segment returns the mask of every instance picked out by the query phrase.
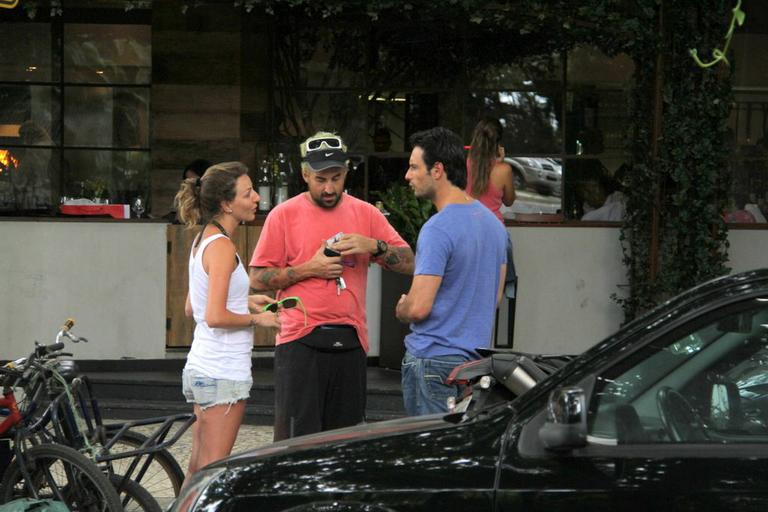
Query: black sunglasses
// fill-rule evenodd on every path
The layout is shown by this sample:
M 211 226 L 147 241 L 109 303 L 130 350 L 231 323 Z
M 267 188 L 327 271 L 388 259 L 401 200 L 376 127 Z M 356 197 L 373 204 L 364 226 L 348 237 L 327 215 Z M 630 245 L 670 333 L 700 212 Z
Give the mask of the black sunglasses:
M 311 140 L 306 143 L 307 150 L 312 151 L 320 149 L 323 144 L 330 149 L 339 149 L 342 147 L 341 140 L 336 137 L 331 138 L 320 138 Z

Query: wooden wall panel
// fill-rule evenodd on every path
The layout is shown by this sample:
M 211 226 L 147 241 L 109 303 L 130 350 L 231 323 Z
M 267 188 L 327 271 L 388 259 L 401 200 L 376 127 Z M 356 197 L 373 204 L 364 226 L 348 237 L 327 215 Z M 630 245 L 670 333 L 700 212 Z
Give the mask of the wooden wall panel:
M 198 229 L 188 230 L 182 225 L 168 225 L 167 231 L 168 249 L 167 274 L 167 322 L 166 347 L 189 347 L 192 341 L 195 322 L 191 318 L 187 318 L 184 313 L 184 307 L 188 289 L 188 261 L 191 245 Z M 261 232 L 262 227 L 247 225 L 238 228 L 233 237 L 233 241 L 242 260 L 247 269 L 252 254 Z M 261 347 L 272 347 L 275 343 L 276 329 L 256 328 L 254 334 L 254 346 Z
M 167 284 L 166 313 L 167 317 L 166 324 L 166 347 L 187 347 L 191 345 L 195 322 L 186 316 L 184 312 L 186 298 L 188 290 L 188 260 L 192 242 L 195 235 L 199 230 L 195 229 L 189 230 L 183 225 L 167 225 Z

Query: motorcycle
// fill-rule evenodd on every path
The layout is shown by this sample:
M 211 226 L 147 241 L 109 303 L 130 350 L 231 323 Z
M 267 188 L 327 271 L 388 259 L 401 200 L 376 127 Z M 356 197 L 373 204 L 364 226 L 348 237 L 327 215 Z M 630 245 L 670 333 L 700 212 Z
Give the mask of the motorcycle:
M 572 355 L 543 355 L 526 353 L 502 349 L 488 349 L 482 348 L 477 350 L 483 358 L 469 361 L 454 368 L 446 380 L 446 384 L 463 386 L 464 390 L 459 398 L 449 398 L 448 403 L 449 412 L 463 413 L 484 408 L 497 403 L 510 401 L 532 388 L 540 381 L 558 370 L 576 356 Z

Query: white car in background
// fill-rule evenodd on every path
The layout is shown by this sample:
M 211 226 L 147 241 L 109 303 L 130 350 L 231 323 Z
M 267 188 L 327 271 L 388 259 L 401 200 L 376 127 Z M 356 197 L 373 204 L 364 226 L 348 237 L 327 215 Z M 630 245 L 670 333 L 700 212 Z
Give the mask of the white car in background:
M 557 160 L 552 158 L 530 157 L 507 157 L 504 160 L 511 165 L 514 173 L 514 182 L 516 190 L 520 191 L 527 190 L 531 190 L 543 195 L 548 195 L 561 196 L 562 190 L 562 164 Z

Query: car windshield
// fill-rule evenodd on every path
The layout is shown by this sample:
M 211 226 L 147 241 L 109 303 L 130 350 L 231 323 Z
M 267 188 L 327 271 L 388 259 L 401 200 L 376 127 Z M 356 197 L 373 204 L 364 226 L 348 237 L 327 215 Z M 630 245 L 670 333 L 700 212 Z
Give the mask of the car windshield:
M 724 312 L 722 316 L 713 320 L 712 315 L 695 321 L 647 345 L 598 377 L 590 408 L 590 434 L 595 442 L 620 443 L 628 422 L 638 442 L 700 441 L 725 429 L 768 433 L 767 415 L 768 373 L 768 303 L 756 300 Z M 669 425 L 676 423 L 696 426 L 689 431 L 679 425 Z M 692 437 L 686 440 L 681 433 L 684 429 Z M 724 414 L 723 407 L 729 408 Z

